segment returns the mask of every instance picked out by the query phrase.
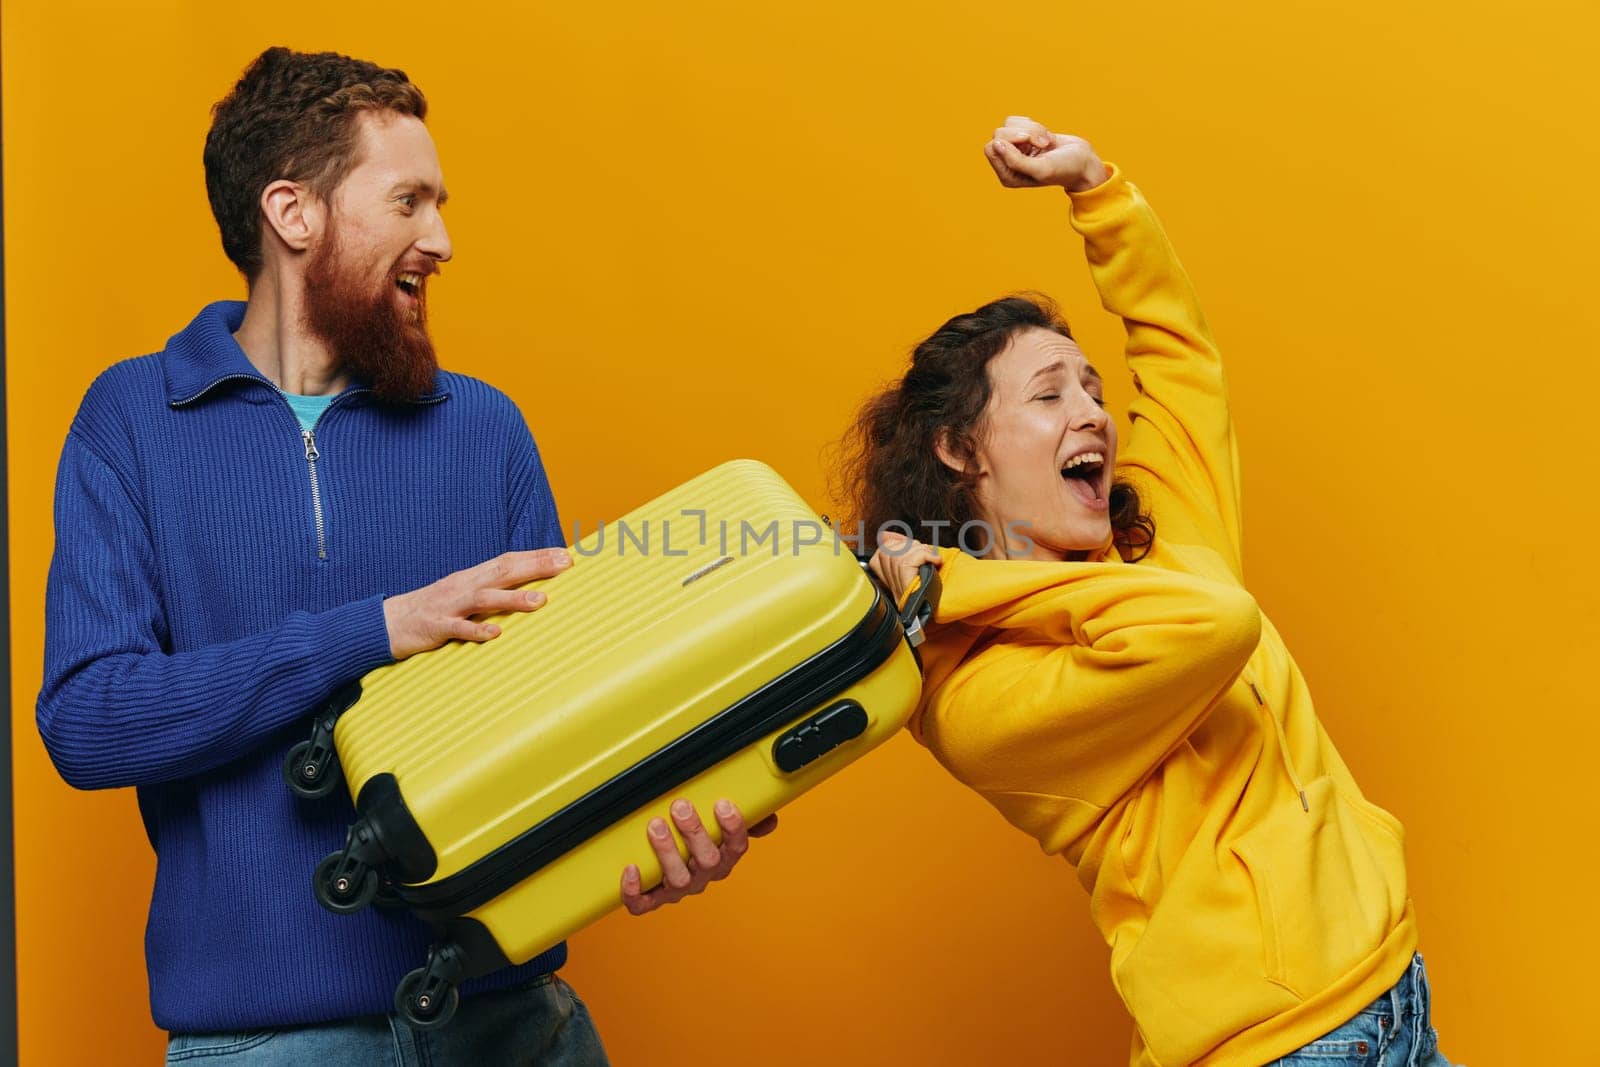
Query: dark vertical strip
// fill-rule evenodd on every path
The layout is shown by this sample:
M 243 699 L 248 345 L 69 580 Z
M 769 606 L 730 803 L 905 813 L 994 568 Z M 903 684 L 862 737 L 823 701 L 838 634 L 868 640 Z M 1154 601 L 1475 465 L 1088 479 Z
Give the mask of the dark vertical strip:
M 5 563 L 0 568 L 0 699 L 6 709 L 0 733 L 0 1064 L 16 1064 L 18 1055 L 17 974 L 16 970 L 12 758 L 11 743 L 10 617 L 9 584 L 9 525 L 8 498 L 5 311 L 3 140 L 0 140 L 0 559 Z M 0 93 L 0 113 L 3 113 L 3 93 Z

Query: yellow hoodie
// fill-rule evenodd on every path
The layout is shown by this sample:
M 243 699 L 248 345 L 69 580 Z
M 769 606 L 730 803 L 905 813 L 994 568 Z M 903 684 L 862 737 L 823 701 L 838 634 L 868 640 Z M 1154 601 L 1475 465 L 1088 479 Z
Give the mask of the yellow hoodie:
M 1138 390 L 1117 474 L 1136 485 L 1157 527 L 1153 551 L 1134 565 L 1107 551 L 1086 562 L 985 561 L 943 550 L 944 593 L 924 648 L 925 687 L 911 730 L 957 778 L 983 794 L 1009 821 L 1073 864 L 1091 899 L 1091 916 L 1111 947 L 1113 981 L 1136 1023 L 1131 1062 L 1137 1066 L 1262 1065 L 1340 1026 L 1401 978 L 1417 945 L 1398 820 L 1365 799 L 1316 716 L 1305 682 L 1282 641 L 1242 585 L 1237 455 L 1219 358 L 1188 281 L 1157 219 L 1140 192 L 1113 167 L 1106 183 L 1071 197 L 1073 227 L 1083 235 L 1093 277 L 1106 309 L 1126 320 L 1128 361 Z

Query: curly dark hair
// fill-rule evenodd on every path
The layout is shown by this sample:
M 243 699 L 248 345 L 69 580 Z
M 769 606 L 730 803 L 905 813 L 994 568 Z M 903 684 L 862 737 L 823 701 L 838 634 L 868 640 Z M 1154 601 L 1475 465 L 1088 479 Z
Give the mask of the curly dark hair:
M 207 192 L 227 256 L 252 283 L 262 266 L 260 196 L 268 184 L 281 179 L 303 182 L 324 202 L 358 163 L 359 113 L 385 110 L 425 119 L 427 106 L 423 93 L 402 72 L 331 52 L 311 54 L 273 46 L 253 60 L 229 94 L 215 105 L 203 155 Z
M 943 434 L 947 446 L 961 458 L 968 473 L 977 471 L 977 432 L 992 393 L 987 367 L 1016 334 L 1035 327 L 1073 338 L 1070 329 L 1050 298 L 1029 292 L 1000 299 L 953 318 L 914 348 L 909 369 L 899 381 L 865 402 L 843 442 L 839 489 L 853 501 L 856 519 L 866 528 L 862 551 L 875 550 L 877 534 L 887 526 L 898 532 L 908 528 L 917 539 L 932 544 L 941 527 L 954 531 L 977 519 L 976 474 L 957 472 L 940 460 L 934 447 Z M 1114 544 L 1125 560 L 1140 560 L 1150 549 L 1156 530 L 1134 487 L 1120 480 L 1113 484 L 1109 502 Z

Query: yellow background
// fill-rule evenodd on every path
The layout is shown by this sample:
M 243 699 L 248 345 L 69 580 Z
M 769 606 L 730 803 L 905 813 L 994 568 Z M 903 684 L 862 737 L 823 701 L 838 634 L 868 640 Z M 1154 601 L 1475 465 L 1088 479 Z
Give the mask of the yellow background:
M 1023 286 L 1058 294 L 1090 356 L 1117 371 L 1121 331 L 1097 306 L 1059 192 L 1002 192 L 979 153 L 998 120 L 1017 110 L 1086 136 L 1147 191 L 1186 261 L 1228 359 L 1244 460 L 1249 580 L 1309 675 L 1323 718 L 1369 795 L 1402 817 L 1445 1051 L 1474 1065 L 1578 1062 L 1592 1030 L 1596 711 L 1596 393 L 1595 18 L 1593 3 L 1107 3 L 348 5 L 332 8 L 8 0 L 3 5 L 5 212 L 18 941 L 23 1064 L 156 1062 L 163 1039 L 149 1022 L 141 937 L 153 866 L 131 793 L 76 794 L 57 779 L 33 730 L 54 465 L 69 420 L 92 376 L 113 360 L 158 349 L 207 300 L 241 293 L 208 214 L 199 159 L 210 107 L 261 47 L 333 48 L 405 68 L 426 92 L 449 187 L 456 258 L 433 289 L 436 336 L 447 365 L 497 382 L 520 402 L 539 438 L 566 522 L 606 519 L 726 457 L 760 456 L 824 507 L 823 451 L 868 389 L 897 373 L 911 344 L 949 315 Z M 1078 884 L 903 737 L 793 807 L 728 884 L 644 921 L 617 914 L 575 939 L 570 969 L 619 1064 L 1118 1063 L 1130 1037 Z

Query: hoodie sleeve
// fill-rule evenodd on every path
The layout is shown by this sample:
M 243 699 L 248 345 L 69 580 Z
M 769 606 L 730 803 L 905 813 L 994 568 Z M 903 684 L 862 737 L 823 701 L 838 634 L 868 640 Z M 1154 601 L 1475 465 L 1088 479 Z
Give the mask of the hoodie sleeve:
M 924 655 L 928 688 L 916 727 L 919 737 L 958 778 L 987 796 L 1017 825 L 1058 850 L 1065 842 L 1047 840 L 1061 831 L 1060 804 L 1071 802 L 1100 809 L 1111 805 L 1152 772 L 1197 725 L 1241 671 L 1260 639 L 1260 613 L 1252 597 L 1238 586 L 1150 566 L 1109 563 L 980 562 L 947 552 L 944 576 L 945 592 Z
M 174 654 L 165 650 L 166 623 L 147 526 L 130 482 L 73 432 L 63 448 L 55 497 L 56 546 L 47 578 L 43 683 L 36 704 L 37 726 L 53 762 L 67 783 L 84 789 L 153 784 L 203 773 L 244 756 L 283 726 L 305 715 L 339 684 L 393 661 L 380 597 L 375 596 L 320 613 L 292 612 L 278 627 L 249 637 Z
M 1137 395 L 1129 408 L 1130 429 L 1117 462 L 1144 495 L 1159 532 L 1168 542 L 1204 545 L 1223 555 L 1235 576 L 1243 580 L 1238 455 L 1230 415 L 1222 363 L 1191 284 L 1155 214 L 1141 192 L 1109 163 L 1110 178 L 1096 188 L 1070 195 L 1073 227 L 1084 237 L 1089 268 L 1105 309 L 1122 318 L 1127 332 L 1126 357 Z

